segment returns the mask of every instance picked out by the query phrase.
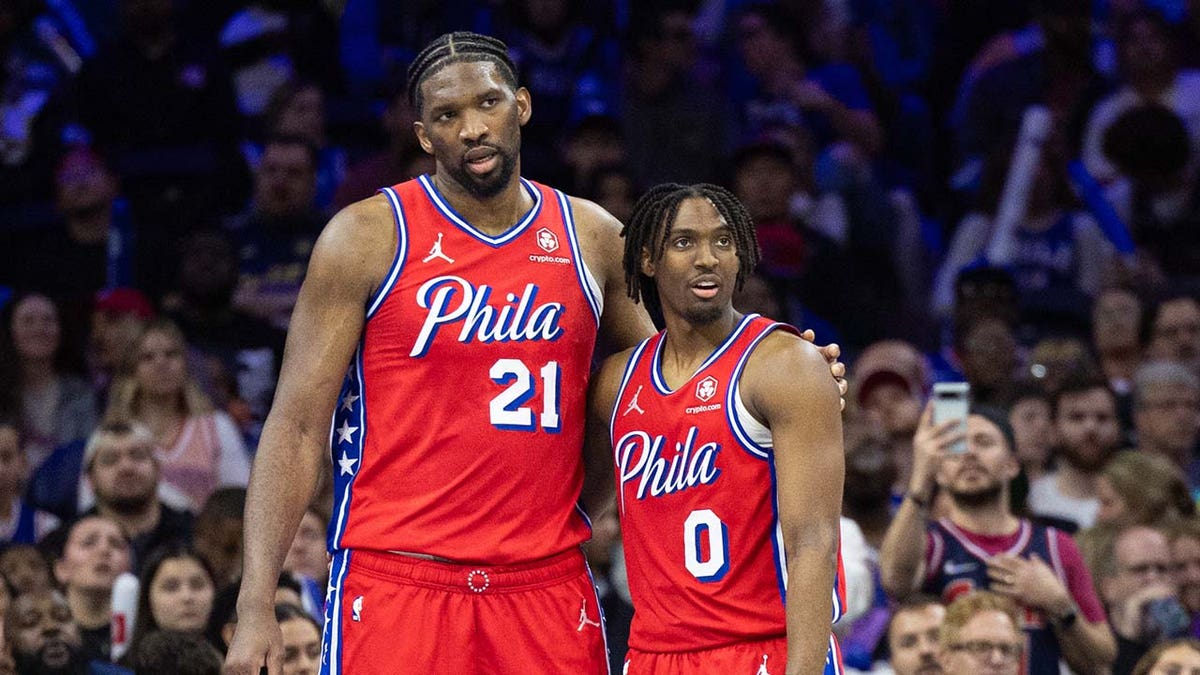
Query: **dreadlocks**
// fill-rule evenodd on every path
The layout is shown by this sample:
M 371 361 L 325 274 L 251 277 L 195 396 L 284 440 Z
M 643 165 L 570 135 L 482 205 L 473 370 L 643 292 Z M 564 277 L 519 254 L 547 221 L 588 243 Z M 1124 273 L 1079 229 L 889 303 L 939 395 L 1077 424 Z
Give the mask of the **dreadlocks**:
M 681 204 L 685 199 L 694 198 L 708 199 L 732 233 L 739 262 L 736 289 L 740 289 L 745 279 L 757 265 L 760 253 L 752 219 L 740 201 L 726 189 L 712 184 L 687 185 L 669 183 L 655 186 L 638 199 L 628 223 L 620 233 L 625 238 L 624 259 L 625 280 L 629 297 L 638 302 L 644 299 L 649 307 L 659 309 L 659 300 L 653 280 L 642 273 L 641 266 L 643 251 L 649 251 L 652 260 L 659 260 L 663 254 Z
M 419 115 L 423 104 L 420 88 L 423 81 L 449 64 L 463 62 L 489 61 L 495 64 L 506 83 L 515 89 L 517 85 L 516 68 L 509 55 L 506 44 L 498 39 L 477 33 L 461 31 L 444 34 L 430 43 L 414 58 L 407 71 L 408 99 Z

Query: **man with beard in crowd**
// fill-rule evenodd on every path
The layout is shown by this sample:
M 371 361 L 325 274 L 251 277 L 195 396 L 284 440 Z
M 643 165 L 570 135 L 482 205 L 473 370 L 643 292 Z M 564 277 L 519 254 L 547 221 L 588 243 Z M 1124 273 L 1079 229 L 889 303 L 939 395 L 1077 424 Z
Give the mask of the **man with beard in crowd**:
M 948 603 L 974 589 L 991 590 L 1023 604 L 1023 626 L 1028 642 L 1023 672 L 1029 675 L 1057 675 L 1061 658 L 1077 672 L 1095 672 L 1111 663 L 1116 649 L 1086 566 L 1069 535 L 1015 516 L 1011 510 L 1008 486 L 1019 470 L 1011 428 L 1003 411 L 975 407 L 967 418 L 965 435 L 956 419 L 933 424 L 931 406 L 926 407 L 914 439 L 913 471 L 907 494 L 886 536 L 881 553 L 882 584 L 889 594 L 901 600 L 920 589 Z M 935 488 L 948 492 L 947 517 L 931 522 L 929 514 Z M 965 451 L 953 452 L 951 448 L 966 437 Z
M 888 646 L 890 654 L 890 664 L 894 675 L 941 675 L 943 670 L 938 661 L 939 634 L 946 608 L 935 599 L 927 596 L 917 596 L 906 601 L 895 609 L 888 626 Z
M 102 662 L 88 662 L 84 654 L 80 630 L 73 617 L 67 601 L 58 591 L 27 592 L 14 599 L 5 616 L 4 637 L 11 645 L 17 672 L 23 675 L 128 675 L 129 671 L 111 664 Z
M 1096 484 L 1101 470 L 1119 447 L 1121 440 L 1115 395 L 1103 377 L 1083 375 L 1068 377 L 1052 400 L 1053 420 L 1059 441 L 1057 456 L 1059 460 L 1056 470 L 1033 482 L 1028 499 L 1030 513 L 1073 521 L 1080 529 L 1092 526 L 1100 509 Z

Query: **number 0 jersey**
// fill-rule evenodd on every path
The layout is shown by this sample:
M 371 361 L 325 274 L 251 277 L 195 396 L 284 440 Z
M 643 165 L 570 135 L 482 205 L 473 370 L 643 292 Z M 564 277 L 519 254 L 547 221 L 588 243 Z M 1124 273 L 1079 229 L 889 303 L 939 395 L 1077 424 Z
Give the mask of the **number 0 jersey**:
M 369 301 L 362 337 L 346 376 L 332 422 L 331 442 L 336 501 L 327 541 L 331 549 L 365 549 L 416 552 L 464 562 L 507 564 L 543 559 L 578 545 L 589 537 L 589 526 L 577 503 L 582 483 L 582 446 L 586 385 L 597 330 L 601 295 L 582 258 L 569 202 L 563 193 L 522 179 L 521 186 L 535 203 L 519 221 L 497 237 L 481 232 L 456 213 L 427 176 L 381 190 L 391 203 L 398 235 L 397 255 L 382 285 Z
M 685 384 L 671 392 L 660 370 L 665 331 L 646 340 L 635 349 L 627 365 L 611 419 L 618 502 L 629 584 L 635 610 L 629 641 L 630 647 L 645 652 L 673 652 L 709 649 L 737 642 L 780 637 L 786 635 L 785 594 L 788 585 L 784 545 L 778 516 L 771 432 L 751 416 L 740 399 L 738 381 L 754 347 L 773 330 L 796 332 L 794 328 L 749 314 Z M 833 621 L 841 616 L 844 600 L 840 555 L 833 593 Z M 837 661 L 836 646 L 831 637 L 831 666 Z

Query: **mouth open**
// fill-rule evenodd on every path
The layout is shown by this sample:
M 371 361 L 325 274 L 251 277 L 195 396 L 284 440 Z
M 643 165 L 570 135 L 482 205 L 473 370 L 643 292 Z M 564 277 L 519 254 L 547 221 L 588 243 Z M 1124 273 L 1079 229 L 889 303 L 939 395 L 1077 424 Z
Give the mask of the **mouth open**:
M 497 167 L 499 163 L 500 154 L 496 149 L 488 147 L 478 147 L 467 152 L 464 156 L 464 163 L 467 169 L 473 173 L 479 175 L 483 175 L 489 173 Z
M 703 299 L 710 299 L 715 297 L 719 292 L 721 285 L 718 280 L 710 279 L 702 279 L 696 281 L 691 285 L 691 289 L 694 295 Z

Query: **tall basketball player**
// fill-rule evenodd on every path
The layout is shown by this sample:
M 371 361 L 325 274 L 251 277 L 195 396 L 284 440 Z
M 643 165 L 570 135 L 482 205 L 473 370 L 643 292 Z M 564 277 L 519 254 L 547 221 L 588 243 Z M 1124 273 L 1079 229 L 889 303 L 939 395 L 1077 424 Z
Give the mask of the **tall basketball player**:
M 437 38 L 415 58 L 407 75 L 420 145 L 436 159 L 436 174 L 397 185 L 340 212 L 326 227 L 314 250 L 293 317 L 276 398 L 262 435 L 247 501 L 244 576 L 238 604 L 238 629 L 227 657 L 227 673 L 256 675 L 262 665 L 279 672 L 281 637 L 273 613 L 273 593 L 280 565 L 316 486 L 322 462 L 333 461 L 335 504 L 327 539 L 332 556 L 322 660 L 324 673 L 600 673 L 608 671 L 599 608 L 579 546 L 590 534 L 578 503 L 584 478 L 582 443 L 589 364 L 598 327 L 613 345 L 630 346 L 654 331 L 648 317 L 624 292 L 619 223 L 597 206 L 520 177 L 520 128 L 531 116 L 530 93 L 519 86 L 504 44 L 487 36 L 458 32 Z
M 741 315 L 732 306 L 732 293 L 757 264 L 758 250 L 750 217 L 736 198 L 718 186 L 668 184 L 651 189 L 638 203 L 625 234 L 624 267 L 631 297 L 661 306 L 666 330 L 607 360 L 594 380 L 588 432 L 589 452 L 612 453 L 629 584 L 635 611 L 626 666 L 627 674 L 841 673 L 840 655 L 830 628 L 844 607 L 838 538 L 844 466 L 838 391 L 818 350 L 800 338 L 794 328 L 754 315 Z

